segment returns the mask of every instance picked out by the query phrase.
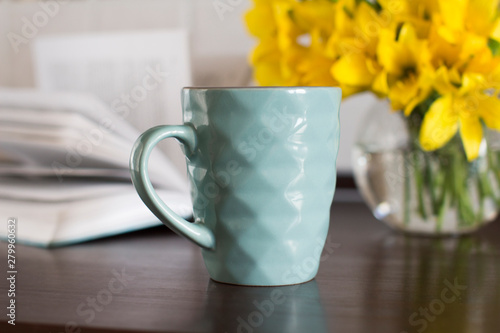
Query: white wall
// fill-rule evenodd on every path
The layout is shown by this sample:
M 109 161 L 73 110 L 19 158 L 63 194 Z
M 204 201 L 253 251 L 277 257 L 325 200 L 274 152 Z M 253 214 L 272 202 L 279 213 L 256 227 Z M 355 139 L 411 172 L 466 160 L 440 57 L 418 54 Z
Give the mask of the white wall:
M 225 1 L 232 9 L 222 13 L 216 11 L 213 0 L 77 0 L 55 5 L 54 0 L 44 3 L 51 3 L 53 16 L 33 34 L 33 38 L 29 38 L 26 44 L 19 45 L 19 52 L 15 51 L 6 36 L 10 31 L 20 35 L 26 19 L 33 22 L 33 16 L 42 10 L 40 3 L 36 1 L 5 1 L 0 1 L 0 85 L 15 87 L 31 87 L 34 83 L 31 62 L 31 46 L 34 39 L 42 35 L 64 34 L 97 31 L 110 31 L 140 29 L 162 29 L 180 27 L 188 29 L 190 34 L 191 59 L 194 85 L 207 86 L 251 85 L 251 70 L 247 63 L 248 54 L 255 42 L 247 33 L 243 24 L 242 15 L 251 5 L 249 0 L 244 0 L 234 6 Z M 341 145 L 338 162 L 339 172 L 350 172 L 350 149 L 355 135 L 356 127 L 372 100 L 368 94 L 345 100 L 341 109 Z
M 54 14 L 47 23 L 39 28 L 33 39 L 29 39 L 29 43 L 18 45 L 19 52 L 15 52 L 6 36 L 9 31 L 20 35 L 25 24 L 24 19 L 33 22 L 34 15 L 43 10 L 38 1 L 0 1 L 0 61 L 0 85 L 17 86 L 33 86 L 33 77 L 31 69 L 31 46 L 34 39 L 44 35 L 102 31 L 162 29 L 181 27 L 189 30 L 191 35 L 191 51 L 194 83 L 199 85 L 236 84 L 248 84 L 251 73 L 246 61 L 247 55 L 253 44 L 253 40 L 247 34 L 241 18 L 244 12 L 250 5 L 249 1 L 243 1 L 239 5 L 219 16 L 211 1 L 203 0 L 82 0 L 72 1 L 52 7 Z

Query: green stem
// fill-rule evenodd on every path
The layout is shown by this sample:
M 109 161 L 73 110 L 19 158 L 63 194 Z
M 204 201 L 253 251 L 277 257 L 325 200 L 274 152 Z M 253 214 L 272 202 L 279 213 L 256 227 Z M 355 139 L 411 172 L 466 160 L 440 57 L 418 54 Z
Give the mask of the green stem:
M 437 200 L 437 196 L 436 192 L 437 186 L 437 180 L 433 173 L 432 166 L 432 157 L 428 154 L 424 154 L 425 164 L 425 179 L 428 187 L 431 203 L 432 214 L 435 216 L 438 214 L 439 204 Z
M 453 166 L 454 162 L 452 158 L 450 161 L 449 155 L 441 154 L 443 155 L 438 155 L 438 166 L 439 174 L 442 179 L 439 185 L 441 189 L 441 193 L 439 197 L 438 204 L 437 223 L 436 227 L 437 231 L 442 230 L 443 223 L 450 206 L 452 199 L 454 196 L 455 172 Z
M 483 173 L 481 171 L 478 176 L 477 180 L 479 199 L 479 208 L 477 216 L 477 221 L 482 221 L 484 216 L 484 203 L 489 191 L 488 190 L 487 186 L 488 186 L 484 181 L 483 177 Z
M 460 164 L 459 155 L 458 157 L 456 153 L 451 155 L 451 165 L 452 181 L 451 202 L 451 206 L 455 206 L 458 205 L 458 196 L 460 185 L 459 186 L 461 179 L 462 175 L 460 174 L 460 170 L 458 167 L 459 162 Z
M 468 174 L 467 170 L 469 166 L 465 156 L 461 151 L 457 150 L 454 155 L 454 163 L 453 167 L 455 170 L 454 189 L 457 200 L 456 203 L 458 206 L 459 215 L 460 219 L 462 225 L 468 226 L 473 224 L 476 220 L 468 188 L 467 187 L 467 182 Z
M 445 216 L 449 206 L 449 199 L 448 190 L 447 192 L 445 187 L 442 193 L 442 197 L 440 205 L 438 209 L 436 225 L 436 231 L 439 232 L 443 229 L 442 228 Z
M 491 170 L 495 178 L 496 182 L 496 188 L 500 188 L 500 152 L 494 153 L 492 150 L 488 151 L 488 170 Z M 496 197 L 496 193 L 492 190 L 492 196 L 495 200 L 498 207 L 500 207 L 500 197 Z M 497 155 L 496 160 L 495 159 L 495 155 Z
M 418 201 L 418 209 L 421 216 L 424 220 L 427 220 L 428 216 L 425 208 L 424 195 L 424 185 L 422 171 L 422 167 L 420 164 L 419 156 L 418 155 L 417 150 L 414 150 L 413 159 L 414 157 L 414 169 L 416 186 Z
M 410 166 L 408 162 L 410 154 L 409 152 L 406 159 L 406 157 L 402 160 L 404 160 L 404 209 L 404 223 L 405 225 L 409 225 L 410 221 L 410 202 L 411 190 L 410 186 L 411 186 L 409 170 Z

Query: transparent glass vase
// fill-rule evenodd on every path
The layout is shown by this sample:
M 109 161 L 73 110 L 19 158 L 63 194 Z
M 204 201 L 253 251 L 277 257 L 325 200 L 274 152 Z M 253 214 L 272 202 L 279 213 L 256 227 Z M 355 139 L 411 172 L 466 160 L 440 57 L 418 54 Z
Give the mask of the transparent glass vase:
M 442 148 L 432 152 L 423 152 L 418 143 L 416 132 L 412 134 L 408 119 L 400 112 L 391 111 L 388 101 L 380 100 L 371 108 L 359 129 L 352 155 L 355 181 L 363 197 L 377 219 L 385 222 L 393 228 L 407 232 L 431 235 L 448 235 L 468 233 L 473 231 L 496 218 L 500 205 L 500 136 L 498 132 L 485 130 L 485 138 L 481 144 L 480 156 L 472 162 L 468 162 L 458 135 Z

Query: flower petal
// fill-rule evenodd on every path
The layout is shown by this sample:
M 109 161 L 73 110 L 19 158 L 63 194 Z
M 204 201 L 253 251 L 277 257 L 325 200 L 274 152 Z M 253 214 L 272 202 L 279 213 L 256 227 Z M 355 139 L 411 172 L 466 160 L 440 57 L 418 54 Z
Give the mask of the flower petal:
M 441 15 L 444 22 L 448 27 L 454 30 L 462 30 L 468 2 L 468 0 L 452 0 L 454 1 L 446 0 L 438 0 Z
M 337 86 L 338 82 L 334 80 L 330 72 L 330 70 L 333 62 L 334 61 L 326 57 L 321 54 L 311 52 L 299 62 L 296 67 L 297 71 L 301 76 L 300 84 L 310 86 Z
M 451 66 L 456 63 L 459 57 L 461 48 L 460 47 L 460 43 L 454 43 L 449 41 L 443 34 L 443 30 L 442 26 L 435 24 L 431 26 L 428 38 L 429 50 L 432 56 L 432 61 L 433 65 L 437 68 L 440 66 Z
M 365 90 L 363 87 L 346 85 L 344 84 L 339 84 L 340 87 L 342 91 L 342 98 L 346 98 L 355 94 L 357 94 Z
M 432 90 L 432 82 L 434 73 L 429 70 L 423 70 L 418 78 L 418 87 L 417 91 L 415 95 L 406 105 L 404 109 L 404 115 L 409 116 L 415 108 L 418 105 L 428 98 Z
M 480 116 L 484 121 L 487 127 L 500 131 L 500 100 L 496 97 L 487 97 L 489 98 L 480 99 L 478 102 L 478 112 Z
M 461 82 L 454 82 L 456 78 L 452 80 L 454 76 L 449 74 L 453 74 L 448 71 L 447 66 L 440 66 L 436 72 L 434 81 L 433 85 L 437 92 L 442 95 L 453 94 L 459 91 L 452 83 L 459 83 Z
M 377 94 L 383 95 L 387 95 L 389 91 L 388 82 L 387 71 L 383 70 L 376 76 L 373 82 L 372 86 L 372 90 Z
M 495 16 L 497 15 L 498 0 L 475 0 L 469 1 L 466 15 L 465 22 L 469 29 L 480 35 L 487 36 L 491 29 L 494 23 Z
M 276 26 L 272 11 L 271 5 L 263 1 L 254 1 L 256 6 L 246 13 L 244 19 L 245 19 L 247 28 L 250 34 L 257 37 L 262 38 L 271 36 L 276 33 Z M 262 24 L 262 22 L 266 22 L 266 24 Z
M 409 116 L 415 108 L 427 98 L 431 90 L 427 88 L 419 87 L 417 94 L 405 105 L 404 112 L 405 116 Z
M 337 61 L 331 68 L 331 72 L 334 78 L 340 83 L 352 86 L 370 86 L 375 76 L 371 71 L 371 68 L 368 67 L 368 59 L 364 55 L 360 54 L 350 54 L 344 56 Z
M 420 143 L 423 149 L 429 151 L 435 150 L 442 147 L 444 145 L 456 134 L 458 127 L 458 115 L 452 110 L 453 98 L 449 95 L 439 98 L 433 103 L 424 117 L 420 132 Z
M 479 154 L 479 150 L 481 142 L 483 138 L 483 133 L 481 124 L 477 116 L 465 113 L 460 113 L 459 121 L 460 123 L 460 133 L 465 151 L 467 156 L 467 160 L 471 161 L 477 158 Z
M 273 38 L 262 38 L 259 43 L 254 49 L 250 55 L 250 63 L 256 66 L 259 62 L 272 60 L 278 63 L 280 58 L 280 51 L 277 44 L 276 40 Z
M 394 84 L 389 92 L 389 99 L 393 102 L 393 106 L 399 105 L 403 108 L 417 95 L 419 88 L 417 79 L 413 78 L 414 79 L 409 79 L 402 81 L 398 81 Z
M 490 36 L 492 38 L 493 38 L 498 41 L 499 39 L 500 41 L 500 18 L 497 18 L 494 23 L 493 26 Z
M 422 45 L 418 41 L 415 29 L 412 25 L 407 23 L 402 26 L 399 32 L 399 37 L 396 41 L 396 31 L 389 29 L 381 29 L 380 33 L 379 42 L 377 49 L 377 56 L 379 62 L 389 74 L 399 76 L 403 75 L 404 71 L 409 68 L 415 68 L 421 55 L 423 50 L 418 48 Z
M 468 95 L 476 96 L 480 94 L 484 90 L 487 88 L 486 84 L 482 75 L 471 73 L 464 73 L 462 77 L 462 84 L 459 90 L 459 95 L 463 96 Z
M 288 80 L 284 78 L 280 70 L 279 64 L 270 62 L 261 62 L 254 66 L 254 77 L 257 82 L 261 85 L 266 86 L 285 86 L 289 85 Z

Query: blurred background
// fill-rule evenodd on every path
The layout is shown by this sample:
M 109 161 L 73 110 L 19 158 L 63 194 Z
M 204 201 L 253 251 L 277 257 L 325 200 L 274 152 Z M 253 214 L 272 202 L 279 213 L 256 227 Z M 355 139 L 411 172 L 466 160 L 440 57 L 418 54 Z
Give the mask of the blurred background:
M 256 42 L 246 31 L 243 16 L 251 5 L 249 0 L 110 0 L 39 1 L 31 0 L 20 1 L 2 0 L 0 4 L 0 37 L 0 68 L 0 86 L 12 88 L 35 87 L 44 90 L 71 90 L 96 92 L 103 89 L 88 79 L 85 84 L 66 84 L 66 80 L 75 81 L 69 73 L 65 78 L 61 73 L 59 82 L 50 81 L 50 70 L 57 71 L 57 67 L 50 67 L 50 59 L 60 59 L 66 57 L 73 59 L 84 51 L 76 51 L 71 44 L 71 39 L 80 40 L 82 35 L 91 36 L 138 32 L 165 31 L 181 31 L 186 33 L 187 51 L 185 55 L 181 53 L 176 56 L 188 58 L 188 66 L 184 66 L 180 74 L 183 79 L 170 83 L 169 91 L 179 100 L 169 101 L 168 105 L 156 105 L 164 111 L 163 117 L 151 117 L 141 123 L 151 106 L 146 98 L 140 101 L 141 106 L 135 110 L 139 115 L 128 117 L 128 121 L 139 130 L 161 123 L 181 123 L 179 88 L 187 84 L 197 86 L 242 86 L 253 85 L 251 69 L 246 60 Z M 371 94 L 361 94 L 344 101 L 341 111 L 341 146 L 338 159 L 338 171 L 341 176 L 351 176 L 351 161 L 350 152 L 359 120 L 374 101 Z M 183 156 L 173 142 L 165 150 L 178 169 L 184 173 Z M 64 36 L 64 41 L 54 46 L 50 45 L 50 38 Z M 130 91 L 127 85 L 121 84 L 114 88 L 108 85 L 107 89 Z M 175 49 L 181 47 L 172 40 L 166 40 L 167 48 Z M 117 46 L 123 53 L 123 57 L 127 56 L 127 49 Z M 64 49 L 73 49 L 73 53 L 64 54 Z M 98 96 L 108 104 L 113 103 L 102 96 Z M 114 45 L 110 43 L 106 46 L 112 49 Z M 77 62 L 68 64 L 76 67 Z M 136 77 L 141 77 L 141 73 L 136 73 Z M 133 88 L 133 81 L 128 83 Z M 118 60 L 110 60 L 116 64 Z

